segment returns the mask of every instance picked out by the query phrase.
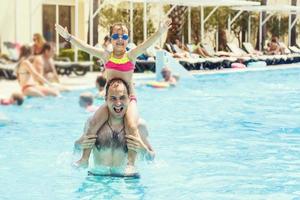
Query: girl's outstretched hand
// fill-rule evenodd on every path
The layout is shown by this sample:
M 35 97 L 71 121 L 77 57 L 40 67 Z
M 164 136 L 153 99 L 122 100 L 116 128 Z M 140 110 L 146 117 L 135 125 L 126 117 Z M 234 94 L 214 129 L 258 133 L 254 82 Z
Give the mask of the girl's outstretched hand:
M 60 35 L 65 39 L 68 39 L 70 37 L 70 33 L 68 32 L 67 27 L 63 28 L 61 25 L 57 24 L 55 24 L 55 29 L 59 34 Z
M 160 33 L 164 33 L 166 31 L 171 27 L 172 21 L 170 18 L 165 19 L 163 22 L 161 22 L 159 30 Z

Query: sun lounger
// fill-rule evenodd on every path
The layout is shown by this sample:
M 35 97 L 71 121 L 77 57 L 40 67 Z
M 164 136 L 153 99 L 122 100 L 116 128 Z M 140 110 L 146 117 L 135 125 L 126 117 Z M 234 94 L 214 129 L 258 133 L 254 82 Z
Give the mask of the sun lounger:
M 81 76 L 82 76 L 86 74 L 89 69 L 92 64 L 93 66 L 93 62 L 88 61 L 76 62 L 71 62 L 59 61 L 55 61 L 55 64 L 58 74 L 64 75 L 68 75 L 69 76 L 73 71 L 76 75 Z
M 137 60 L 135 64 L 135 68 L 134 72 L 141 73 L 145 72 L 146 71 L 150 71 L 155 72 L 155 60 Z
M 203 63 L 203 68 L 214 69 L 222 68 L 226 67 L 225 62 L 223 61 L 227 60 L 225 58 L 212 56 L 213 57 L 205 57 L 205 55 L 201 55 L 197 53 L 194 53 L 194 50 L 193 45 L 189 44 L 187 45 L 186 45 L 189 50 L 189 53 L 192 58 L 197 58 L 198 60 L 200 55 L 200 62 Z M 174 45 L 175 50 L 176 49 L 178 48 L 177 45 Z M 197 61 L 196 59 L 195 61 Z
M 3 44 L 6 49 L 6 51 L 8 55 L 7 55 L 10 61 L 14 62 L 18 61 L 19 58 L 20 44 L 7 41 L 3 42 Z
M 5 63 L 0 61 L 0 76 L 4 77 L 6 79 L 10 80 L 14 80 L 16 79 L 15 70 L 18 63 Z
M 300 54 L 300 49 L 298 47 L 294 46 L 290 46 L 289 48 L 291 52 L 296 54 Z
M 265 61 L 268 65 L 277 64 L 281 63 L 281 62 L 286 60 L 286 57 L 281 55 L 264 55 L 263 52 L 255 50 L 252 44 L 247 42 L 244 42 L 243 45 L 243 47 L 247 53 L 252 54 L 256 54 L 258 59 L 262 61 Z
M 230 53 L 226 52 L 216 52 L 212 46 L 210 44 L 206 43 L 202 43 L 201 46 L 210 56 L 215 57 L 223 58 L 223 59 L 228 61 L 230 62 L 234 62 L 238 59 L 237 58 L 233 57 L 230 56 Z
M 206 64 L 207 60 L 204 59 L 199 57 L 199 55 L 191 54 L 189 54 L 189 57 L 184 57 L 184 56 L 180 57 L 179 55 L 181 55 L 181 53 L 177 52 L 176 51 L 173 44 L 172 45 L 167 43 L 166 44 L 167 50 L 169 51 L 168 53 L 172 54 L 172 57 L 175 57 L 180 63 L 182 65 L 188 70 L 198 70 L 203 68 L 204 64 Z M 179 58 L 175 56 L 179 56 L 180 58 Z M 188 55 L 188 53 L 185 54 Z
M 248 62 L 258 60 L 256 56 L 249 54 L 243 50 L 239 48 L 236 44 L 232 43 L 227 43 L 227 46 L 230 51 L 236 56 L 236 58 L 243 60 L 243 62 Z
M 284 52 L 287 57 L 288 57 L 289 63 L 295 62 L 299 62 L 300 60 L 300 55 L 299 53 L 295 53 L 290 50 L 291 49 L 287 47 L 283 42 L 279 42 L 280 47 L 284 49 Z

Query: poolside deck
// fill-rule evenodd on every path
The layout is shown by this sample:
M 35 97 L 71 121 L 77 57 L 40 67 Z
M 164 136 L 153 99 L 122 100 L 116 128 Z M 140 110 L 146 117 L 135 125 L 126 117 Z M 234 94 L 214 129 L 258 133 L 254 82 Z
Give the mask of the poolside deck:
M 60 79 L 62 84 L 67 87 L 71 90 L 75 90 L 89 88 L 94 87 L 96 78 L 99 73 L 100 72 L 90 72 L 83 76 L 61 76 Z M 203 70 L 191 71 L 192 74 L 203 75 L 219 74 L 238 73 L 253 71 L 257 71 L 276 70 L 285 69 L 300 68 L 300 64 L 298 63 L 293 63 L 295 64 L 274 65 L 266 67 L 258 68 L 233 69 L 231 68 L 219 70 Z M 18 84 L 16 80 L 12 81 L 4 80 L 0 80 L 0 98 L 8 98 L 12 92 L 19 91 L 20 91 L 19 85 Z M 152 73 L 146 73 L 138 74 L 140 73 L 135 73 L 134 75 L 134 79 L 154 78 L 156 74 Z

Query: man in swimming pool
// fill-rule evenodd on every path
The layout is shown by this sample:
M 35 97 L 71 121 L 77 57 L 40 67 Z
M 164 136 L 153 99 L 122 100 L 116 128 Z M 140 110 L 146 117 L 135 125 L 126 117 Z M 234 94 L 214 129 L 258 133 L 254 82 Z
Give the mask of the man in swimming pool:
M 128 149 L 134 150 L 138 153 L 142 153 L 147 159 L 152 160 L 155 154 L 150 144 L 147 139 L 148 132 L 146 127 L 142 120 L 139 120 L 138 127 L 141 134 L 135 137 L 124 133 L 128 130 L 125 128 L 124 118 L 130 101 L 129 96 L 130 93 L 128 84 L 121 79 L 116 78 L 111 80 L 107 83 L 105 99 L 108 106 L 109 114 L 109 118 L 102 127 L 98 130 L 96 135 L 88 135 L 84 133 L 79 140 L 75 141 L 75 146 L 81 149 L 92 149 L 95 168 L 94 174 L 100 173 L 118 174 L 122 173 L 122 169 L 126 166 Z M 105 169 L 109 169 L 104 172 L 96 169 Z M 90 126 L 91 129 L 93 125 L 88 123 L 86 126 Z M 124 173 L 125 177 L 127 175 L 125 171 Z M 134 176 L 137 174 L 131 174 L 130 175 Z M 84 129 L 87 130 L 87 127 Z

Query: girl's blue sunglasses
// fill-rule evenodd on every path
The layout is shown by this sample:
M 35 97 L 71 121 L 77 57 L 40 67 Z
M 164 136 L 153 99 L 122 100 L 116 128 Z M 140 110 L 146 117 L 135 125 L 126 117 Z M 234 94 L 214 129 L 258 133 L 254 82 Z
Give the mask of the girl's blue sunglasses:
M 129 36 L 126 34 L 120 35 L 116 33 L 116 34 L 111 35 L 111 38 L 114 40 L 118 40 L 116 39 L 122 38 L 124 40 L 128 40 Z

